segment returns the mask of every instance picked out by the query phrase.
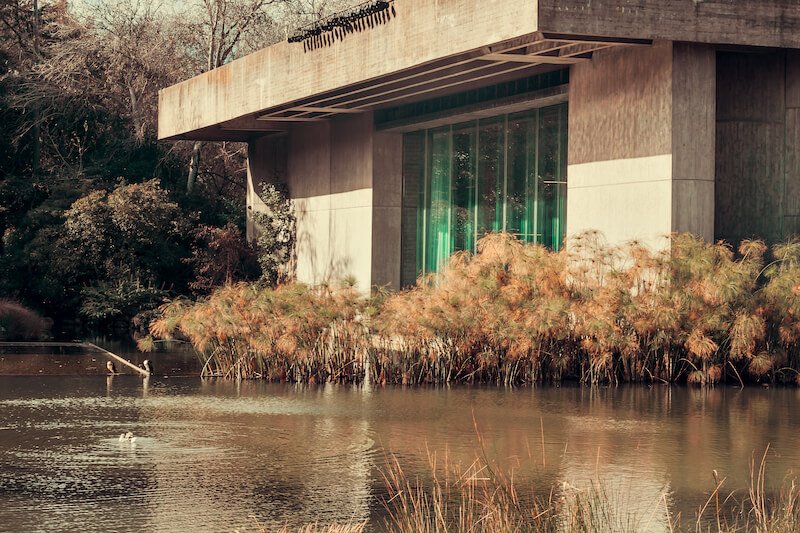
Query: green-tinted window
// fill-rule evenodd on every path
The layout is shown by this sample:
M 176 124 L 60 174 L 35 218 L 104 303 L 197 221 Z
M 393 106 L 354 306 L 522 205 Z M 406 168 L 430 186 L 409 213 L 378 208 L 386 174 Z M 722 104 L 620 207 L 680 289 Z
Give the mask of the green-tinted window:
M 406 135 L 404 146 L 404 213 L 403 239 L 415 238 L 416 243 L 403 243 L 403 284 L 414 282 L 410 275 L 438 271 L 454 251 L 475 249 L 476 241 L 489 232 L 508 232 L 527 242 L 541 243 L 557 250 L 562 244 L 565 232 L 567 112 L 566 104 L 516 114 L 478 120 Z M 408 224 L 416 224 L 416 231 L 408 228 Z

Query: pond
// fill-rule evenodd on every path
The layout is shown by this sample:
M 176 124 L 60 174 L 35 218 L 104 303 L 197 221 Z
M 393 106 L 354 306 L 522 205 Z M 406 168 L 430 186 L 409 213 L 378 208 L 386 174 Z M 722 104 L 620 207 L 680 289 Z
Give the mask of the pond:
M 84 531 L 212 531 L 255 530 L 256 520 L 264 525 L 370 521 L 370 530 L 382 524 L 383 468 L 387 451 L 394 453 L 409 474 L 427 476 L 428 453 L 447 454 L 451 462 L 471 463 L 478 452 L 476 425 L 482 435 L 487 456 L 514 468 L 519 485 L 548 489 L 561 481 L 579 485 L 599 476 L 632 513 L 648 517 L 646 531 L 665 530 L 665 505 L 689 522 L 714 485 L 712 471 L 716 469 L 728 489 L 745 489 L 749 482 L 749 461 L 769 444 L 768 473 L 777 485 L 800 464 L 800 419 L 796 415 L 800 389 L 691 389 L 675 387 L 562 388 L 385 388 L 202 381 L 194 377 L 79 376 L 1 377 L 0 385 L 0 529 L 19 531 L 79 530 Z M 119 442 L 118 435 L 129 430 L 138 436 L 135 445 Z

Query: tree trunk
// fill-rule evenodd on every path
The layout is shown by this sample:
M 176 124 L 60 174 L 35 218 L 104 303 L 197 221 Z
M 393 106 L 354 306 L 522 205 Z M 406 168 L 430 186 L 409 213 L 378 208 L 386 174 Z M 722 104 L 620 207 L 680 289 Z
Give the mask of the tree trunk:
M 31 169 L 33 178 L 39 175 L 41 163 L 41 144 L 40 140 L 41 134 L 41 115 L 37 104 L 34 110 L 34 123 L 32 131 L 32 154 Z M 32 5 L 33 9 L 33 41 L 34 63 L 38 63 L 40 56 L 40 48 L 39 44 L 40 36 L 40 17 L 38 0 L 34 0 Z
M 192 153 L 190 160 L 187 181 L 187 193 L 192 193 L 195 185 L 199 169 L 200 157 L 200 153 L 202 146 L 202 142 L 196 140 L 193 146 Z

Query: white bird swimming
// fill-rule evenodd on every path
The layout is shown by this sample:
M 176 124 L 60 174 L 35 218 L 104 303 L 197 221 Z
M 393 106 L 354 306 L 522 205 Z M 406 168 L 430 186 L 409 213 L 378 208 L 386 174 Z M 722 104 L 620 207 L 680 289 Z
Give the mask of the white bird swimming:
M 119 442 L 126 442 L 126 441 L 132 444 L 136 442 L 137 439 L 132 432 L 126 432 L 128 433 L 124 433 L 120 434 L 119 438 Z

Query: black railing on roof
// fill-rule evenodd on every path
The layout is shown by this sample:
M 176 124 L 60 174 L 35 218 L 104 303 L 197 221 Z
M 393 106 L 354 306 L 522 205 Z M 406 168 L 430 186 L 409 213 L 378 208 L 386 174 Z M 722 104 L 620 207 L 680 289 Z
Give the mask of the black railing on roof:
M 288 42 L 293 43 L 303 42 L 306 50 L 327 46 L 351 33 L 363 31 L 374 26 L 386 23 L 395 16 L 394 0 L 369 0 L 345 11 L 335 13 L 316 22 L 296 30 L 295 34 L 288 37 Z

